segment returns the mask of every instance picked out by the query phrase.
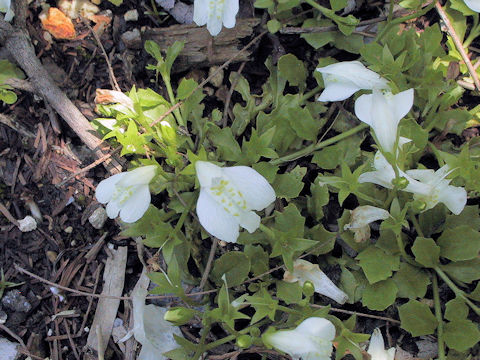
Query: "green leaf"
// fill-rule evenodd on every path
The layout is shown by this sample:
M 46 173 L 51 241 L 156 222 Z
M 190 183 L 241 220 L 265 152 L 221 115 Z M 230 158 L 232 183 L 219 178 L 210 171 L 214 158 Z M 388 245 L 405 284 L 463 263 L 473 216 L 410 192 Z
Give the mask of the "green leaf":
M 360 155 L 360 145 L 363 141 L 363 136 L 352 136 L 333 145 L 329 146 L 319 151 L 314 152 L 312 162 L 316 164 L 323 169 L 335 169 L 343 162 L 350 166 L 353 166 Z
M 282 197 L 288 200 L 294 198 L 298 197 L 304 186 L 302 180 L 306 173 L 307 169 L 308 168 L 297 166 L 292 170 L 288 173 L 282 174 L 278 174 L 275 179 L 274 183 L 272 185 L 278 198 Z
M 278 166 L 270 164 L 271 163 L 265 162 L 259 162 L 252 165 L 253 169 L 260 173 L 269 183 L 273 183 L 279 168 Z
M 256 276 L 266 273 L 269 269 L 269 257 L 267 252 L 260 246 L 246 245 L 243 250 L 246 256 L 250 259 L 251 265 L 251 271 L 255 277 Z
M 464 300 L 460 298 L 456 298 L 447 302 L 445 306 L 445 311 L 444 318 L 450 321 L 460 320 L 464 320 L 468 317 L 469 309 Z
M 0 100 L 9 105 L 12 104 L 14 104 L 17 100 L 17 96 L 13 91 L 2 89 L 0 89 Z
M 183 78 L 180 82 L 180 83 L 177 89 L 177 93 L 176 95 L 177 99 L 182 100 L 186 99 L 193 91 L 198 85 L 196 81 L 195 80 L 190 78 L 190 79 Z
M 25 75 L 22 70 L 12 63 L 7 60 L 0 60 L 0 84 L 3 84 L 6 80 L 10 78 L 25 79 Z
M 251 324 L 255 323 L 267 316 L 270 320 L 275 321 L 275 315 L 278 304 L 278 301 L 273 299 L 269 293 L 265 288 L 261 288 L 255 295 L 246 297 L 246 302 L 250 303 L 255 309 L 255 313 L 251 320 Z
M 123 0 L 107 0 L 116 6 L 120 6 L 123 2 Z
M 348 2 L 348 0 L 330 0 L 330 4 L 333 11 L 338 11 L 346 7 Z
M 216 147 L 219 155 L 218 161 L 238 161 L 242 158 L 240 146 L 239 146 L 232 133 L 231 128 L 227 127 L 222 129 L 212 123 L 209 123 L 207 134 L 207 136 L 212 144 Z
M 427 267 L 434 267 L 438 265 L 439 261 L 440 247 L 436 245 L 435 241 L 430 238 L 417 237 L 412 247 L 412 251 L 415 256 L 415 260 L 421 264 Z
M 370 246 L 360 253 L 356 258 L 359 262 L 360 267 L 362 268 L 370 284 L 372 284 L 387 279 L 392 275 L 392 271 L 399 269 L 399 256 L 389 255 L 382 250 L 374 246 Z
M 372 284 L 367 284 L 367 285 L 363 293 L 362 304 L 372 310 L 382 311 L 395 302 L 396 296 L 398 289 L 395 283 L 392 279 L 388 279 Z
M 216 260 L 212 272 L 212 277 L 218 285 L 219 284 L 223 283 L 222 275 L 225 275 L 225 281 L 229 287 L 234 286 L 240 285 L 248 276 L 250 269 L 250 259 L 242 252 L 236 251 L 232 251 L 226 253 Z
M 438 239 L 437 243 L 440 247 L 440 255 L 443 257 L 453 261 L 469 260 L 477 257 L 480 250 L 480 233 L 467 225 L 462 225 L 452 229 L 446 229 Z
M 274 137 L 276 132 L 276 128 L 274 127 L 269 129 L 261 135 L 259 137 L 257 130 L 253 129 L 249 140 L 242 143 L 242 147 L 241 164 L 248 165 L 256 163 L 262 156 L 270 159 L 278 157 L 277 153 L 273 150 L 272 141 Z
M 235 328 L 235 320 L 240 319 L 249 319 L 249 316 L 240 312 L 231 304 L 227 289 L 224 283 L 219 292 L 217 299 L 218 308 L 211 310 L 209 315 L 215 320 L 219 322 L 223 322 L 227 324 L 231 328 Z
M 336 241 L 337 233 L 328 231 L 320 224 L 319 224 L 307 230 L 307 237 L 317 241 L 317 243 L 311 251 L 312 254 L 317 256 L 319 255 L 326 254 L 333 250 Z
M 311 248 L 318 243 L 315 241 L 298 237 L 295 237 L 295 230 L 286 232 L 281 231 L 274 229 L 275 239 L 273 239 L 271 244 L 272 250 L 271 257 L 282 256 L 284 263 L 289 271 L 293 272 L 293 260 L 298 257 L 301 253 Z
M 289 113 L 290 115 L 289 119 L 290 125 L 297 135 L 299 137 L 306 140 L 315 141 L 317 137 L 319 131 L 321 127 L 321 123 L 316 119 L 313 118 L 310 112 L 307 108 L 302 108 L 298 109 L 289 109 Z
M 446 206 L 435 206 L 435 207 L 424 212 L 419 215 L 419 221 L 424 237 L 428 237 L 439 232 L 443 229 L 445 221 L 446 215 Z M 445 226 L 446 229 L 450 227 Z
M 166 53 L 165 62 L 165 66 L 166 76 L 170 77 L 171 69 L 175 60 L 183 49 L 185 44 L 183 41 L 175 41 L 173 45 L 169 46 Z
M 444 338 L 445 342 L 449 348 L 459 351 L 464 351 L 472 347 L 477 344 L 480 340 L 480 332 L 478 329 L 478 325 L 469 320 L 455 320 L 448 323 L 444 325 Z
M 277 296 L 287 304 L 296 304 L 300 302 L 302 298 L 302 288 L 298 282 L 292 283 L 287 282 L 283 281 L 276 281 Z
M 305 85 L 307 75 L 305 67 L 302 61 L 298 59 L 295 55 L 291 54 L 287 54 L 280 57 L 278 61 L 278 70 L 281 76 L 288 81 L 291 86 L 299 86 L 301 90 Z
M 288 232 L 290 231 L 294 233 L 298 237 L 303 237 L 304 233 L 305 219 L 300 213 L 297 207 L 292 203 L 283 209 L 283 212 L 275 211 L 275 228 L 280 231 Z
M 442 265 L 441 269 L 448 273 L 451 276 L 460 281 L 467 283 L 480 279 L 480 259 L 476 258 L 471 260 L 464 261 L 460 261 L 452 262 L 446 265 Z
M 146 52 L 159 62 L 163 62 L 164 60 L 162 55 L 161 52 L 160 46 L 154 41 L 150 40 L 146 40 L 144 46 Z
M 403 305 L 398 308 L 399 315 L 401 322 L 401 328 L 411 333 L 412 336 L 417 336 L 433 334 L 437 327 L 438 323 L 435 317 L 432 313 L 428 305 L 415 300 L 410 300 L 409 302 Z
M 267 27 L 268 31 L 272 34 L 274 34 L 280 30 L 282 26 L 282 25 L 278 20 L 274 19 L 267 21 Z
M 394 274 L 393 278 L 399 290 L 398 295 L 400 297 L 408 298 L 413 299 L 417 298 L 422 298 L 426 295 L 427 287 L 430 283 L 430 279 L 429 276 L 426 272 L 407 263 L 400 263 L 400 269 Z
M 311 185 L 310 189 L 312 196 L 308 196 L 307 204 L 308 212 L 314 215 L 317 221 L 321 220 L 324 215 L 323 210 L 323 206 L 327 205 L 329 201 L 329 192 L 327 186 L 323 185 L 322 187 L 316 179 Z
M 474 230 L 479 231 L 480 229 L 480 216 L 478 216 L 480 212 L 478 204 L 474 206 L 466 206 L 462 212 L 459 215 L 449 214 L 446 219 L 445 226 L 446 229 L 451 229 L 463 225 L 467 225 Z

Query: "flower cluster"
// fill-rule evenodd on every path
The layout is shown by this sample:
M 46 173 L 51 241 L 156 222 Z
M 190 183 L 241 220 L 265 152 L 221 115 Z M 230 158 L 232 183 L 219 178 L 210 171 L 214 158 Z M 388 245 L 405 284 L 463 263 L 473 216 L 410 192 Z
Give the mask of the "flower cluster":
M 445 204 L 450 211 L 458 216 L 466 205 L 467 194 L 464 188 L 449 185 L 450 181 L 446 178 L 452 171 L 446 165 L 436 171 L 428 169 L 418 169 L 403 171 L 396 166 L 395 161 L 391 164 L 385 157 L 387 153 L 396 160 L 400 148 L 410 140 L 398 136 L 398 126 L 401 119 L 410 111 L 414 101 L 414 89 L 409 89 L 394 95 L 389 91 L 387 81 L 357 61 L 350 61 L 333 64 L 316 70 L 322 73 L 325 85 L 325 89 L 318 99 L 320 101 L 335 101 L 344 100 L 358 90 L 372 90 L 372 94 L 363 94 L 355 100 L 355 113 L 358 118 L 372 128 L 379 149 L 374 158 L 374 171 L 364 173 L 358 178 L 361 183 L 367 182 L 376 184 L 390 189 L 394 187 L 393 183 L 398 178 L 403 178 L 407 184 L 402 190 L 413 193 L 415 201 L 422 205 L 418 209 L 425 211 L 432 208 L 440 202 Z

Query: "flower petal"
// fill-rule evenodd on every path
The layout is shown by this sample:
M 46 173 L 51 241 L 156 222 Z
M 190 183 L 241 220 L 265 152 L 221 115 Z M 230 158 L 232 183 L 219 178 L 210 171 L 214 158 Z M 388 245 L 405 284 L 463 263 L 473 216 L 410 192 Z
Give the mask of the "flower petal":
M 117 174 L 110 177 L 101 181 L 97 186 L 95 194 L 97 201 L 104 204 L 110 201 L 114 192 L 116 184 L 128 173 L 123 172 L 118 174 Z M 116 215 L 112 218 L 114 218 L 118 215 Z
M 467 193 L 465 189 L 461 187 L 457 187 L 449 185 L 446 190 L 439 194 L 439 201 L 445 204 L 447 207 L 453 214 L 458 215 L 462 212 L 466 204 L 467 200 Z
M 223 25 L 227 28 L 232 28 L 235 26 L 236 20 L 236 16 L 239 10 L 239 0 L 225 0 L 225 2 L 223 12 Z
M 141 218 L 147 210 L 150 204 L 151 197 L 148 185 L 140 185 L 132 189 L 133 193 L 122 206 L 120 213 L 120 218 L 126 223 L 131 223 L 135 222 Z
M 385 352 L 384 341 L 383 337 L 379 329 L 375 328 L 371 336 L 369 345 L 367 353 L 371 355 L 373 359 L 380 358 L 383 354 Z
M 115 219 L 118 215 L 121 209 L 121 207 L 119 203 L 115 201 L 111 201 L 107 204 L 106 208 L 106 212 L 108 217 L 112 219 Z
M 157 166 L 155 165 L 145 166 L 139 167 L 133 170 L 126 172 L 124 177 L 117 183 L 117 186 L 126 187 L 149 184 L 155 175 Z
M 231 181 L 232 181 L 238 191 L 240 191 L 247 204 L 247 208 L 259 211 L 271 204 L 276 198 L 274 190 L 265 178 L 252 168 L 245 166 L 236 166 L 234 167 L 229 167 L 223 168 L 224 175 Z
M 480 12 L 480 1 L 478 0 L 464 0 L 465 4 L 472 10 L 476 12 Z
M 365 67 L 360 61 L 345 61 L 326 66 L 321 68 L 316 69 L 323 74 L 330 74 L 335 75 L 338 79 L 343 78 L 343 81 L 353 82 L 359 89 L 384 89 L 388 88 L 388 84 L 387 80 L 381 77 L 381 76 Z
M 196 174 L 199 181 L 201 187 L 212 187 L 212 180 L 215 178 L 223 178 L 223 169 L 220 167 L 212 163 L 204 161 L 197 161 L 195 164 Z
M 373 99 L 373 94 L 364 94 L 357 98 L 355 102 L 354 110 L 356 115 L 358 119 L 372 127 L 373 125 L 372 111 Z
M 229 242 L 236 242 L 239 234 L 239 222 L 235 217 L 225 211 L 222 206 L 217 203 L 208 193 L 208 192 L 201 189 L 198 201 L 197 202 L 196 210 L 200 223 L 207 232 L 221 240 Z
M 363 206 L 359 206 L 352 211 L 351 215 L 351 219 L 350 223 L 345 225 L 343 229 L 358 229 L 363 227 L 375 221 L 380 220 L 385 220 L 390 216 L 389 212 L 383 209 L 368 205 Z
M 368 172 L 364 173 L 359 176 L 358 181 L 360 183 L 373 183 L 382 186 L 386 188 L 390 189 L 394 188 L 391 182 L 392 181 L 394 177 L 387 177 L 383 171 L 374 171 L 372 172 Z
M 394 114 L 398 121 L 407 115 L 413 105 L 414 99 L 414 89 L 412 88 L 391 96 L 393 97 L 387 97 L 387 101 L 393 110 Z
M 299 334 L 309 335 L 331 341 L 335 338 L 336 331 L 334 325 L 328 320 L 323 318 L 315 317 L 310 317 L 305 320 L 299 324 L 296 330 Z
M 261 220 L 259 216 L 252 211 L 245 211 L 240 213 L 239 219 L 239 223 L 241 227 L 245 228 L 249 233 L 251 233 L 255 232 L 258 228 Z
M 431 169 L 412 169 L 406 171 L 407 175 L 415 179 L 425 183 L 431 183 L 435 182 L 436 176 L 435 171 Z
M 193 20 L 198 26 L 202 26 L 206 24 L 208 20 L 209 12 L 209 1 L 207 0 L 195 0 L 194 3 L 194 7 Z
M 382 94 L 381 92 L 374 90 L 372 96 L 371 119 L 372 123 L 371 126 L 382 149 L 388 152 L 392 152 L 396 141 L 398 124 L 401 118 L 397 118 L 395 113 L 394 113 L 390 103 L 388 101 L 388 97 Z
M 327 102 L 332 101 L 341 101 L 347 99 L 357 91 L 361 89 L 353 83 L 349 82 L 342 81 L 342 79 L 333 81 L 328 79 L 333 77 L 333 75 L 324 75 L 325 88 L 321 95 L 317 99 L 317 101 Z

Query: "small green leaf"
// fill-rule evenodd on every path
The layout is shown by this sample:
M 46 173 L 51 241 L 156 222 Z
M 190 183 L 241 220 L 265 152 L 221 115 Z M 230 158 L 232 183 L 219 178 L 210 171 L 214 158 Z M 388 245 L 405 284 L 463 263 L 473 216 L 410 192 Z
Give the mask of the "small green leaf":
M 12 104 L 14 104 L 17 100 L 17 96 L 13 91 L 2 89 L 0 89 L 0 100 L 9 105 Z
M 283 281 L 276 281 L 277 296 L 287 304 L 296 304 L 300 302 L 302 298 L 302 288 L 298 282 L 292 283 L 287 282 Z
M 443 257 L 453 261 L 469 260 L 477 257 L 480 250 L 480 233 L 467 225 L 462 225 L 455 228 L 447 228 L 438 239 L 437 243 L 440 247 L 440 255 Z
M 363 293 L 362 304 L 372 310 L 382 311 L 395 302 L 396 296 L 398 289 L 395 283 L 392 279 L 388 279 L 372 284 L 367 284 L 367 285 Z
M 274 183 L 272 185 L 275 190 L 277 197 L 282 197 L 288 200 L 289 199 L 298 197 L 300 193 L 304 186 L 302 180 L 306 173 L 307 169 L 308 168 L 297 166 L 290 172 L 283 174 L 278 174 L 275 179 Z
M 399 270 L 399 256 L 389 255 L 382 250 L 374 246 L 370 246 L 360 253 L 356 258 L 359 262 L 360 267 L 362 268 L 370 284 L 372 284 L 388 278 L 392 275 L 392 270 Z
M 435 317 L 432 313 L 428 305 L 415 300 L 410 300 L 409 302 L 403 305 L 398 308 L 399 315 L 401 322 L 401 327 L 412 334 L 412 336 L 417 336 L 433 334 L 433 333 L 437 327 L 438 323 Z
M 282 25 L 278 20 L 274 19 L 267 21 L 267 28 L 271 34 L 275 34 L 277 32 L 281 29 Z
M 311 185 L 310 189 L 312 196 L 306 197 L 308 198 L 307 207 L 310 213 L 314 214 L 315 217 L 318 221 L 322 219 L 324 215 L 323 210 L 323 206 L 327 205 L 329 201 L 329 192 L 327 186 L 323 185 L 322 187 L 316 179 Z
M 447 272 L 451 276 L 458 280 L 466 283 L 470 283 L 476 280 L 480 279 L 480 258 L 469 260 L 452 262 L 446 265 L 442 265 L 441 269 Z
M 255 295 L 246 297 L 246 301 L 254 307 L 256 311 L 253 317 L 252 316 L 251 324 L 253 324 L 268 316 L 270 320 L 275 321 L 275 315 L 278 304 L 278 300 L 274 300 L 265 288 L 261 288 Z
M 444 318 L 450 321 L 460 320 L 464 320 L 467 318 L 469 311 L 468 307 L 463 299 L 459 298 L 455 298 L 447 302 L 445 306 L 445 311 Z
M 444 325 L 444 336 L 445 342 L 449 348 L 459 351 L 464 351 L 472 347 L 480 341 L 480 332 L 478 329 L 478 325 L 469 320 L 455 320 L 448 323 Z
M 302 61 L 298 60 L 296 56 L 292 54 L 288 54 L 281 56 L 278 62 L 278 69 L 281 76 L 288 81 L 291 86 L 297 86 L 304 87 L 307 75 L 305 67 Z
M 269 269 L 269 257 L 267 252 L 260 246 L 246 245 L 244 248 L 244 252 L 246 256 L 250 259 L 251 263 L 251 271 L 255 277 L 256 276 L 266 273 Z
M 396 272 L 393 278 L 399 290 L 398 295 L 400 297 L 402 297 L 414 299 L 418 297 L 421 298 L 425 296 L 427 289 L 427 287 L 430 283 L 430 278 L 426 272 L 407 263 L 401 263 L 399 271 Z
M 435 241 L 431 238 L 427 238 L 417 237 L 412 247 L 412 251 L 415 256 L 415 260 L 421 264 L 427 267 L 434 267 L 438 265 L 439 261 L 440 247 L 436 245 Z
M 228 286 L 236 286 L 242 283 L 247 277 L 250 270 L 250 259 L 242 252 L 236 251 L 232 251 L 226 253 L 216 260 L 212 272 L 212 276 L 216 283 L 219 284 L 223 283 L 222 275 L 225 275 L 225 280 Z

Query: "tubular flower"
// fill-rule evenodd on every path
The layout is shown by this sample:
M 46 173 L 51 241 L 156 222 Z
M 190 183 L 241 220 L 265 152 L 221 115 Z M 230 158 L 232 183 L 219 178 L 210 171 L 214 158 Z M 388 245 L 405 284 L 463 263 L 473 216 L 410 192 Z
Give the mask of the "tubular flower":
M 265 345 L 275 348 L 291 356 L 293 360 L 297 360 L 301 358 L 303 360 L 330 360 L 332 351 L 332 342 L 335 336 L 335 327 L 329 320 L 317 317 L 312 317 L 305 320 L 292 330 L 268 331 L 262 335 L 262 339 Z
M 14 15 L 14 13 L 12 9 L 11 8 L 11 0 L 0 0 L 0 12 L 5 13 L 4 20 L 6 21 L 10 21 L 13 19 Z
M 351 216 L 350 223 L 344 225 L 344 229 L 354 232 L 354 238 L 356 242 L 362 242 L 370 238 L 370 230 L 369 223 L 379 220 L 385 220 L 390 216 L 389 212 L 383 209 L 368 205 L 364 206 L 360 206 L 356 208 L 351 212 Z
M 197 213 L 200 223 L 211 235 L 228 242 L 236 242 L 239 234 L 239 225 L 252 233 L 260 226 L 260 217 L 251 210 L 261 211 L 275 200 L 275 192 L 267 180 L 256 171 L 249 167 L 244 166 L 226 167 L 222 168 L 209 162 L 197 161 L 195 166 L 200 186 L 200 194 L 197 203 Z
M 464 0 L 465 4 L 472 10 L 476 12 L 480 12 L 480 0 Z
M 373 332 L 370 341 L 369 347 L 367 353 L 371 356 L 371 360 L 394 360 L 395 354 L 395 348 L 391 348 L 385 351 L 384 345 L 384 341 L 380 331 L 377 327 Z
M 148 208 L 151 198 L 149 188 L 149 184 L 155 175 L 156 169 L 156 165 L 150 165 L 137 168 L 128 172 L 123 172 L 112 176 L 100 182 L 96 190 L 96 197 L 99 202 L 104 204 L 107 203 L 106 209 L 108 217 L 113 219 L 120 213 L 121 220 L 127 223 L 131 223 L 135 222 L 141 218 Z
M 410 110 L 413 104 L 414 90 L 410 89 L 406 90 L 395 95 L 389 92 L 384 94 L 374 89 L 372 94 L 360 96 L 355 103 L 355 114 L 361 121 L 369 125 L 373 130 L 380 145 L 385 152 L 393 152 L 395 143 L 397 138 L 397 130 L 399 122 Z
M 207 28 L 211 35 L 215 36 L 219 34 L 222 28 L 222 24 L 227 28 L 233 28 L 235 25 L 236 19 L 235 19 L 239 9 L 239 0 L 194 0 L 194 12 L 193 19 L 196 24 L 200 26 L 207 24 Z
M 425 210 L 431 209 L 440 202 L 445 204 L 445 205 L 450 211 L 456 215 L 460 214 L 463 210 L 466 204 L 467 198 L 467 194 L 465 188 L 449 185 L 451 180 L 445 178 L 451 173 L 447 164 L 436 171 L 429 169 L 423 169 L 407 170 L 406 172 L 409 176 L 419 181 L 410 182 L 405 190 L 414 193 L 414 199 L 421 201 L 426 205 Z
M 317 265 L 301 259 L 297 259 L 294 263 L 294 272 L 285 271 L 283 280 L 287 282 L 299 282 L 301 286 L 307 281 L 312 282 L 317 293 L 328 297 L 343 305 L 348 299 L 348 295 L 346 294 L 335 285 Z
M 373 89 L 388 89 L 388 82 L 378 74 L 368 69 L 360 61 L 345 61 L 315 69 L 321 73 L 325 84 L 325 89 L 317 100 L 325 102 L 330 101 L 340 101 L 346 99 L 356 92 L 362 89 L 370 90 Z

